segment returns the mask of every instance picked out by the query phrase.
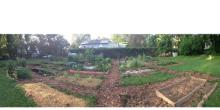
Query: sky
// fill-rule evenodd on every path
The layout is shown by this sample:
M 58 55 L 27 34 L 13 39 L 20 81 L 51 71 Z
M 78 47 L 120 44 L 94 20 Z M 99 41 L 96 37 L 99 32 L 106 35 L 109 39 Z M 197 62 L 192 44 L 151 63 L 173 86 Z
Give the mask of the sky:
M 103 37 L 111 39 L 112 34 L 98 34 L 92 33 L 94 34 L 89 34 L 91 35 L 91 39 L 97 39 L 99 37 Z M 71 44 L 73 36 L 73 34 L 63 34 L 64 38 Z

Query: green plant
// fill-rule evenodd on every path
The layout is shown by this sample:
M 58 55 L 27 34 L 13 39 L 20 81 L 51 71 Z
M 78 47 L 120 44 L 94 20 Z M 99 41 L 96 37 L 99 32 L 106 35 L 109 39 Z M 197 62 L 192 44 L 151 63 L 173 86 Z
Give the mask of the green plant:
M 161 35 L 160 36 L 158 39 L 158 49 L 160 53 L 166 53 L 172 51 L 172 38 L 173 37 L 169 36 L 165 35 L 167 36 Z
M 157 64 L 161 66 L 165 66 L 173 64 L 177 64 L 178 63 L 174 61 L 164 60 L 160 60 L 162 61 L 158 61 Z
M 25 79 L 30 79 L 31 77 L 31 71 L 29 69 L 22 67 L 18 67 L 16 70 L 17 78 L 22 80 Z
M 75 78 L 80 78 L 82 76 L 78 73 L 77 73 L 72 76 Z
M 139 56 L 136 58 L 133 57 L 129 58 L 129 61 L 128 59 L 127 63 L 126 67 L 129 68 L 137 68 L 145 66 L 144 65 L 144 61 L 142 57 L 140 56 Z
M 95 61 L 96 66 L 97 64 L 96 68 L 97 67 L 96 69 L 99 71 L 103 71 L 104 72 L 108 71 L 111 67 L 111 59 L 107 58 L 103 58 L 105 57 L 98 55 L 100 56 L 96 56 Z
M 181 40 L 179 48 L 181 54 L 184 55 L 188 55 L 203 54 L 204 52 L 205 43 L 204 41 L 204 37 L 191 35 L 186 35 L 183 37 L 181 37 Z
M 15 61 L 10 61 L 12 60 L 8 61 L 7 65 L 7 69 L 9 77 L 14 78 L 12 79 L 16 79 L 16 75 L 15 72 L 17 65 Z
M 6 74 L 2 74 L 7 72 L 5 71 L 0 69 L 0 95 L 1 93 L 0 97 L 1 101 L 0 99 L 0 107 L 32 107 L 37 106 L 35 102 L 31 99 L 25 96 L 25 93 L 21 87 L 17 85 L 16 81 L 12 80 L 10 80 L 7 76 L 6 78 Z
M 94 58 L 94 50 L 92 49 L 86 49 L 83 55 L 85 56 L 83 57 L 87 60 L 85 61 L 92 61 Z
M 19 66 L 26 67 L 27 63 L 28 62 L 24 59 L 18 59 L 17 61 Z
M 79 64 L 75 65 L 71 68 L 73 68 L 80 71 L 84 69 L 83 66 L 83 64 Z
M 121 79 L 121 84 L 124 86 L 139 85 L 150 83 L 160 82 L 163 81 L 176 77 L 176 75 L 165 73 L 157 72 L 155 72 L 147 76 L 135 76 L 131 75 L 123 76 Z

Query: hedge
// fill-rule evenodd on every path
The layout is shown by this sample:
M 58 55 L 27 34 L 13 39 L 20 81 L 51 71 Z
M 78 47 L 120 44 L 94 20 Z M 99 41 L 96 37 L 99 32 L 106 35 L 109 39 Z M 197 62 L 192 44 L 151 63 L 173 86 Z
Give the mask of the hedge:
M 128 56 L 128 57 L 131 56 L 135 56 L 144 54 L 148 56 L 155 56 L 156 52 L 156 48 L 94 48 L 96 49 L 92 49 L 94 50 L 94 54 L 99 55 L 97 54 L 101 54 L 105 57 L 116 58 L 122 58 Z M 82 53 L 87 49 L 85 48 L 76 48 L 68 50 L 72 53 Z

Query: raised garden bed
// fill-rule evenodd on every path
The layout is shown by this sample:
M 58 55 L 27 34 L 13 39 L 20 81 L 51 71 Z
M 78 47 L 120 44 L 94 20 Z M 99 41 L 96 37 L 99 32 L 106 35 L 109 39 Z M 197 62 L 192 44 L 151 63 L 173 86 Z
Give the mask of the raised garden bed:
M 191 96 L 200 88 L 207 82 L 205 81 L 207 80 L 198 78 L 192 77 L 187 77 L 189 78 L 185 78 L 177 83 L 170 85 L 166 87 L 162 88 L 158 90 L 156 90 L 156 95 L 161 98 L 168 103 L 173 106 L 181 106 L 181 104 L 190 99 Z

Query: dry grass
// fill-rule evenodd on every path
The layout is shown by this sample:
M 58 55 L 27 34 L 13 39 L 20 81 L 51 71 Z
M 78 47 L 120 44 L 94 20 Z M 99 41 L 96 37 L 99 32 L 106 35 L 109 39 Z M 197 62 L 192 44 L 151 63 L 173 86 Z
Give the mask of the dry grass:
M 30 84 L 26 84 L 22 85 L 22 89 L 23 87 L 26 92 L 26 95 L 32 97 L 36 103 L 40 106 L 45 107 L 69 107 L 67 106 L 74 107 L 82 107 L 86 106 L 86 101 L 82 99 L 69 95 L 65 95 L 67 94 L 61 92 L 46 85 L 41 83 L 28 83 Z
M 87 87 L 96 87 L 100 85 L 102 81 L 101 79 L 95 78 L 90 78 L 92 77 L 86 78 L 82 78 L 78 77 L 80 78 L 72 77 L 68 77 L 60 76 L 54 79 L 56 79 L 57 80 L 69 82 L 73 84 L 74 84 Z

